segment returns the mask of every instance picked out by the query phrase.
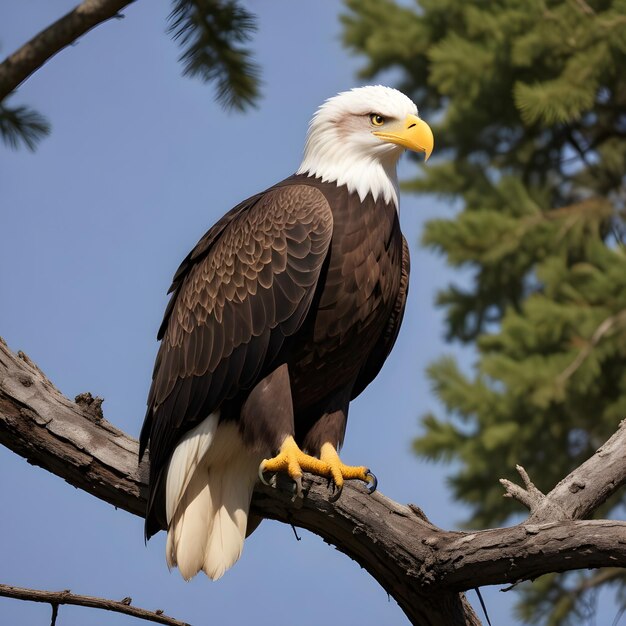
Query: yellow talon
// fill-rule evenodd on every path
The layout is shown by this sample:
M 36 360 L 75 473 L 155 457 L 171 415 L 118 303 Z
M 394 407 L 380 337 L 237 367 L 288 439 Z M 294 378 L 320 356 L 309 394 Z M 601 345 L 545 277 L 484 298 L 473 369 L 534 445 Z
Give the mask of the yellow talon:
M 326 477 L 332 480 L 336 488 L 335 494 L 331 497 L 331 501 L 335 501 L 341 493 L 345 480 L 357 479 L 367 483 L 370 493 L 376 489 L 376 477 L 364 466 L 348 466 L 341 461 L 335 447 L 329 443 L 322 444 L 320 460 L 302 452 L 293 438 L 289 435 L 281 445 L 278 455 L 271 459 L 264 459 L 259 466 L 259 476 L 261 481 L 267 484 L 263 476 L 264 472 L 286 472 L 295 483 L 297 496 L 301 495 L 302 489 L 302 475 L 305 471 L 322 477 Z
M 259 469 L 259 475 L 262 481 L 264 472 L 286 472 L 297 485 L 297 495 L 300 495 L 302 489 L 301 480 L 303 471 L 309 472 L 321 476 L 328 476 L 330 469 L 327 463 L 321 460 L 306 454 L 302 452 L 292 437 L 288 436 L 284 441 L 280 448 L 278 455 L 271 459 L 264 459 L 261 463 Z
M 321 449 L 321 460 L 325 462 L 329 467 L 329 476 L 334 482 L 338 492 L 335 499 L 340 495 L 345 480 L 356 479 L 369 483 L 371 475 L 367 467 L 363 466 L 349 466 L 344 464 L 341 460 L 334 446 L 329 443 L 324 443 Z

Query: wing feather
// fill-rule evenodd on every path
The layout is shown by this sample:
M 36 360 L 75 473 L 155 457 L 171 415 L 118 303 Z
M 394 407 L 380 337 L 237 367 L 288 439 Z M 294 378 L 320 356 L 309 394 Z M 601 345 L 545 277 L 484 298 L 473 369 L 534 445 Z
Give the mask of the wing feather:
M 372 350 L 356 381 L 352 394 L 351 399 L 357 397 L 378 374 L 394 345 L 398 335 L 404 314 L 409 286 L 410 260 L 409 249 L 406 240 L 402 235 L 402 259 L 400 289 L 386 328 Z
M 327 201 L 320 191 L 310 185 L 294 184 L 273 188 L 237 206 L 208 231 L 179 267 L 170 289 L 173 293 L 158 335 L 161 340 L 148 401 L 148 408 L 140 439 L 142 453 L 149 444 L 151 460 L 151 491 L 159 489 L 165 467 L 176 444 L 187 431 L 216 410 L 223 401 L 253 387 L 278 357 L 286 338 L 297 332 L 307 315 L 332 237 L 332 214 Z M 156 497 L 151 492 L 146 530 L 149 537 L 163 523 L 151 514 Z

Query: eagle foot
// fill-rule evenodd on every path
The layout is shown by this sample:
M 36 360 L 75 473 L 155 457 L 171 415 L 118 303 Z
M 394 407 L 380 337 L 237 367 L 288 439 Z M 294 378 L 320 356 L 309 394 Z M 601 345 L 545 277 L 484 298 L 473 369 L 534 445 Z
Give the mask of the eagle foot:
M 265 477 L 265 473 L 286 472 L 293 482 L 294 499 L 302 497 L 303 493 L 302 478 L 303 472 L 309 472 L 315 475 L 328 478 L 330 491 L 329 502 L 335 502 L 341 495 L 345 480 L 356 479 L 366 482 L 369 493 L 373 493 L 377 486 L 377 478 L 366 466 L 350 466 L 343 463 L 333 445 L 326 442 L 322 447 L 319 459 L 302 452 L 292 437 L 288 436 L 281 446 L 278 455 L 270 459 L 264 459 L 259 466 L 259 480 L 266 485 L 275 486 L 275 479 L 271 485 Z
M 294 483 L 296 499 L 302 497 L 303 488 L 302 485 L 302 476 L 303 472 L 308 472 L 320 476 L 328 476 L 330 471 L 328 464 L 322 460 L 316 458 L 306 454 L 300 450 L 293 437 L 288 436 L 281 446 L 278 455 L 270 459 L 264 459 L 259 466 L 259 477 L 262 482 L 267 485 L 268 483 L 264 476 L 265 472 L 283 472 L 287 473 Z
M 376 490 L 377 484 L 377 478 L 366 466 L 349 466 L 344 464 L 341 460 L 334 446 L 329 443 L 325 443 L 322 447 L 320 457 L 322 461 L 326 462 L 329 468 L 329 472 L 328 476 L 334 488 L 329 498 L 330 502 L 334 502 L 340 497 L 345 480 L 357 479 L 367 483 L 368 492 L 372 493 Z

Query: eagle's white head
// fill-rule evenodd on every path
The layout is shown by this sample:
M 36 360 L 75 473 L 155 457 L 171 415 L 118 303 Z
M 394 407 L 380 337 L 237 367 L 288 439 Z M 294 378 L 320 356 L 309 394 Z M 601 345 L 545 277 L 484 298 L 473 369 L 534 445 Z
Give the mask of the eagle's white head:
M 428 125 L 418 117 L 417 107 L 409 98 L 399 91 L 385 86 L 367 86 L 340 93 L 324 102 L 317 111 L 310 123 L 302 162 L 297 173 L 318 177 L 325 181 L 348 185 L 348 189 L 357 193 L 362 201 L 370 192 L 376 200 L 379 196 L 398 207 L 398 187 L 396 169 L 397 161 L 405 149 L 424 152 L 427 159 L 432 151 L 434 143 L 432 132 Z

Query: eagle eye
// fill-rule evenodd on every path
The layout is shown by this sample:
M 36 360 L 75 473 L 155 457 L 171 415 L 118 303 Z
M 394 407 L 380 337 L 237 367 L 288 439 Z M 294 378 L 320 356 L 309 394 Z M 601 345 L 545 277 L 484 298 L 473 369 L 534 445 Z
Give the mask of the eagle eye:
M 377 126 L 382 126 L 385 122 L 385 118 L 379 114 L 373 113 L 369 114 L 369 119 L 372 125 Z

